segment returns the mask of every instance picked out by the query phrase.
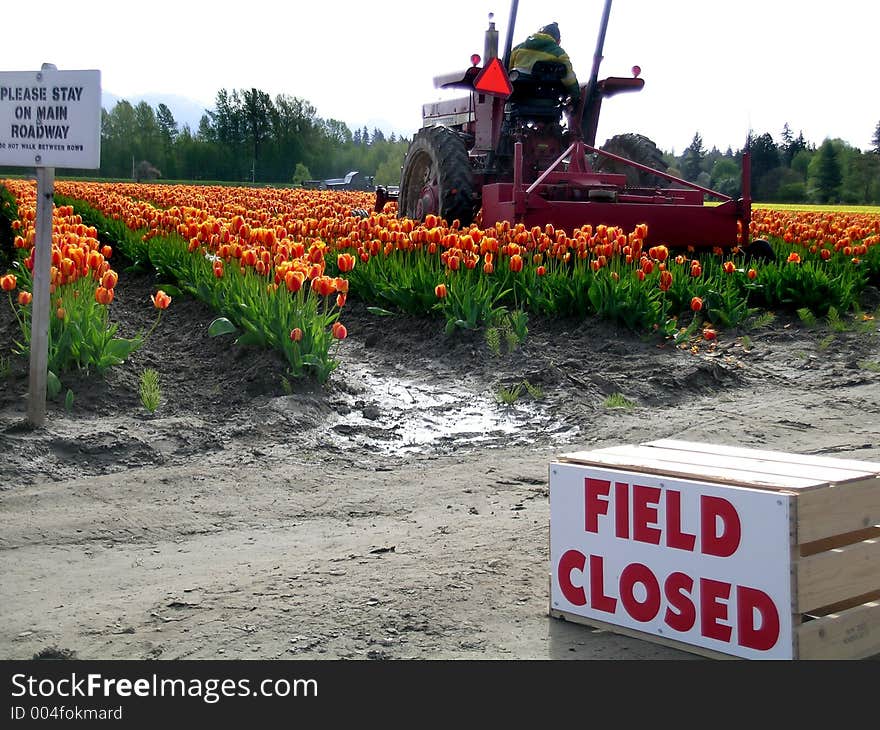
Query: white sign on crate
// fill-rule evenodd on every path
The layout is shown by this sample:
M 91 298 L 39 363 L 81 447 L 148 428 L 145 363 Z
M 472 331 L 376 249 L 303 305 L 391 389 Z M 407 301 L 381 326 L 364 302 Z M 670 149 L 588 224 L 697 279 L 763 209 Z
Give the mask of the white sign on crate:
M 88 169 L 100 168 L 101 103 L 100 70 L 60 71 L 50 66 L 39 71 L 25 72 L 0 72 L 0 165 L 31 167 L 50 167 Z
M 667 639 L 744 658 L 788 659 L 793 658 L 789 529 L 791 496 L 777 492 L 725 486 L 576 464 L 551 463 L 550 474 L 551 608 L 555 610 Z

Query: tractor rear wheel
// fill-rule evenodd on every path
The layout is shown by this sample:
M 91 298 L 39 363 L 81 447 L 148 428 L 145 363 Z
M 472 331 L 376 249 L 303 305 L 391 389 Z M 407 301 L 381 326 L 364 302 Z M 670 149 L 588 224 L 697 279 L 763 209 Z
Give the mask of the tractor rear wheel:
M 407 152 L 402 171 L 398 202 L 398 216 L 423 221 L 428 214 L 435 214 L 451 224 L 457 218 L 464 227 L 473 221 L 475 210 L 474 188 L 468 154 L 463 141 L 453 130 L 441 126 L 424 128 L 415 134 Z
M 662 154 L 653 141 L 643 135 L 635 133 L 627 133 L 614 136 L 608 139 L 600 149 L 635 162 L 663 172 L 669 167 L 663 159 Z M 597 171 L 611 173 L 625 174 L 627 178 L 627 186 L 632 187 L 661 187 L 668 182 L 663 178 L 599 155 L 596 165 Z

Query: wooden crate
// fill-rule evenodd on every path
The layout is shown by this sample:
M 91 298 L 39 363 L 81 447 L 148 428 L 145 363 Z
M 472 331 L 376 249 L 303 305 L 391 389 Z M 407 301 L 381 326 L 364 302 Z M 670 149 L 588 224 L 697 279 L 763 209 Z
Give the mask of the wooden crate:
M 782 596 L 790 615 L 781 615 L 785 633 L 771 658 L 812 659 L 854 659 L 880 655 L 880 463 L 733 447 L 668 439 L 562 455 L 550 463 L 551 545 L 551 592 L 550 615 L 713 657 L 763 658 L 760 651 L 720 645 L 713 638 L 685 636 L 665 625 L 642 623 L 610 614 L 605 621 L 588 602 L 582 607 L 568 604 L 566 596 L 588 596 L 588 549 L 561 552 L 574 528 L 570 513 L 586 507 L 583 502 L 607 498 L 575 495 L 590 473 L 603 477 L 594 483 L 608 486 L 607 502 L 594 502 L 607 511 L 592 519 L 612 523 L 611 510 L 622 532 L 602 539 L 603 550 L 638 553 L 645 545 L 633 545 L 629 529 L 632 519 L 629 493 L 639 481 L 651 485 L 655 495 L 674 481 L 677 490 L 662 493 L 669 499 L 708 490 L 758 506 L 758 512 L 748 507 L 749 521 L 779 508 L 764 530 L 783 532 L 787 527 L 788 535 L 758 535 L 774 552 L 743 563 L 755 578 L 767 580 L 775 567 L 775 583 L 769 593 Z M 653 533 L 643 522 L 641 532 L 658 541 L 651 554 L 671 569 L 695 557 L 689 554 L 672 554 L 657 537 L 664 514 L 668 530 L 673 530 L 671 503 L 652 510 L 658 515 Z M 584 585 L 573 587 L 571 574 L 555 563 L 574 553 L 574 576 Z M 723 575 L 723 561 L 712 555 L 699 563 Z M 554 520 L 567 532 L 554 547 Z M 614 586 L 615 575 L 607 571 L 595 580 Z M 626 501 L 611 503 L 619 484 Z M 712 633 L 723 629 L 723 621 L 708 624 Z M 641 607 L 633 593 L 626 593 L 632 606 Z M 649 602 L 651 589 L 646 588 L 644 601 Z M 712 610 L 724 610 L 723 601 Z M 626 515 L 616 515 L 625 505 Z M 554 500 L 561 502 L 554 514 Z

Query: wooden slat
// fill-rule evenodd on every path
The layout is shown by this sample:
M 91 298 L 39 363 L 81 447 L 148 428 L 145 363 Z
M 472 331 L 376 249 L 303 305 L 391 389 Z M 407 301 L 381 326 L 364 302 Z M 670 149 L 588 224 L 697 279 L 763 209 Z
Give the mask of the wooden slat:
M 692 450 L 664 445 L 660 441 L 641 445 L 656 451 L 656 458 L 666 461 L 682 462 L 759 472 L 776 475 L 787 475 L 801 478 L 814 479 L 821 482 L 838 483 L 860 480 L 873 476 L 880 471 L 880 465 L 871 471 L 844 468 L 838 464 L 815 463 L 810 460 L 804 461 L 802 456 L 790 453 L 786 459 L 760 457 L 758 452 L 747 450 L 731 450 L 741 453 L 716 453 L 706 450 Z M 634 447 L 626 446 L 613 447 L 614 452 L 623 455 Z
M 872 474 L 880 474 L 880 463 L 874 462 L 813 455 L 800 454 L 777 451 L 692 442 L 673 439 L 662 439 L 643 443 L 647 446 L 658 447 L 724 455 L 747 458 L 755 458 L 770 461 L 779 461 L 787 463 L 794 461 L 801 464 L 827 468 L 860 471 L 865 472 L 864 476 Z
M 867 475 L 862 471 L 843 470 L 790 463 L 707 453 L 643 446 L 619 446 L 602 449 L 603 453 L 613 454 L 625 458 L 632 458 L 635 463 L 646 456 L 663 462 L 691 464 L 695 466 L 763 474 L 770 478 L 780 477 L 812 480 L 816 484 L 821 485 L 831 482 L 838 483 L 844 481 L 864 479 Z
M 853 532 L 837 535 L 810 543 L 806 543 L 799 546 L 799 552 L 801 557 L 805 557 L 844 546 L 870 539 L 876 539 L 880 538 L 880 526 L 873 526 Z
M 865 594 L 880 588 L 880 540 L 871 539 L 806 557 L 797 561 L 797 581 L 796 612 L 802 614 L 821 607 L 837 603 L 848 598 Z
M 808 617 L 819 618 L 832 614 L 837 614 L 854 607 L 870 602 L 880 601 L 880 589 L 858 596 L 854 596 L 830 605 L 821 607 L 812 611 L 808 614 L 798 615 L 804 618 Z
M 676 649 L 692 654 L 714 659 L 740 659 L 737 656 L 716 651 L 703 647 L 651 634 L 622 626 L 588 618 L 575 614 L 550 608 L 549 615 L 553 618 L 562 619 L 570 622 L 592 627 L 615 634 L 648 641 L 652 643 Z
M 798 658 L 808 660 L 861 659 L 880 655 L 880 602 L 870 602 L 836 614 L 831 614 L 822 618 L 803 623 L 796 629 Z
M 816 480 L 783 475 L 769 475 L 762 472 L 757 472 L 713 466 L 703 466 L 681 462 L 663 461 L 651 456 L 652 449 L 645 447 L 641 455 L 637 452 L 625 457 L 603 450 L 570 453 L 557 457 L 560 462 L 579 464 L 641 472 L 661 476 L 676 477 L 700 481 L 706 481 L 735 486 L 774 490 L 792 489 L 797 491 L 826 486 L 827 482 Z
M 880 478 L 874 477 L 863 481 L 831 486 L 824 489 L 800 492 L 797 497 L 798 523 L 795 539 L 797 544 L 809 543 L 836 535 L 852 532 L 880 524 Z

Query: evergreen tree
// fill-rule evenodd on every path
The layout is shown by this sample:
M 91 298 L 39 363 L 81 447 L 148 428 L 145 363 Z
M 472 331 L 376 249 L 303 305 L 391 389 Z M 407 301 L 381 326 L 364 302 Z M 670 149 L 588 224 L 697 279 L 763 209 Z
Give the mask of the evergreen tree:
M 702 170 L 702 163 L 706 153 L 701 136 L 697 131 L 690 145 L 684 150 L 681 166 L 683 177 L 688 180 L 695 181 Z
M 156 119 L 159 131 L 159 136 L 162 149 L 162 158 L 157 162 L 165 178 L 177 178 L 178 174 L 174 150 L 174 144 L 179 135 L 178 126 L 171 111 L 164 103 L 159 103 L 156 112 Z
M 872 139 L 873 147 L 872 151 L 876 154 L 880 154 L 880 122 L 878 122 Z
M 164 144 L 169 148 L 174 143 L 179 134 L 178 124 L 175 120 L 171 111 L 164 103 L 160 103 L 157 108 L 156 113 L 156 119 L 159 129 L 161 138 Z
M 160 128 L 153 108 L 146 101 L 142 101 L 134 108 L 136 128 L 135 145 L 137 163 L 144 161 L 151 163 L 154 167 L 164 162 L 163 157 L 163 147 Z
M 262 180 L 262 153 L 264 146 L 270 139 L 272 128 L 272 116 L 275 110 L 269 95 L 265 92 L 253 88 L 242 92 L 245 136 L 251 153 L 251 180 L 255 182 L 257 175 L 257 166 L 259 165 Z
M 134 158 L 138 152 L 133 146 L 137 136 L 137 126 L 134 107 L 126 100 L 120 100 L 108 114 L 102 114 L 101 175 L 105 177 L 132 177 L 135 164 Z
M 751 185 L 753 194 L 756 198 L 771 199 L 776 192 L 774 184 L 769 184 L 774 179 L 768 176 L 774 170 L 780 166 L 779 151 L 772 137 L 768 132 L 756 137 L 752 137 L 749 142 L 749 147 L 751 158 Z M 768 184 L 764 184 L 766 177 Z
M 818 201 L 822 204 L 838 200 L 840 187 L 842 182 L 842 173 L 837 151 L 830 139 L 825 139 L 819 150 L 818 170 L 816 181 L 816 190 Z

